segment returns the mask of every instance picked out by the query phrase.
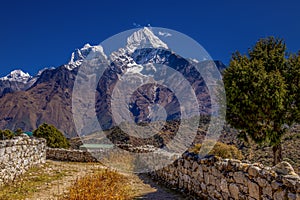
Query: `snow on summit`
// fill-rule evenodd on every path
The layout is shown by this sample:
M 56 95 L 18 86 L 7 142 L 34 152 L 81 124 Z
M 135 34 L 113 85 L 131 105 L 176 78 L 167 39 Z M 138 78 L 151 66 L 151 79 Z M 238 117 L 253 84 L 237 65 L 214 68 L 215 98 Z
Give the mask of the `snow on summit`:
M 89 43 L 85 44 L 83 48 L 79 49 L 77 49 L 72 53 L 71 58 L 67 66 L 66 67 L 70 70 L 72 70 L 77 67 L 80 66 L 84 59 L 88 59 L 88 57 L 95 57 L 100 55 L 104 57 L 106 59 L 107 57 L 104 52 L 103 48 L 101 45 L 91 46 Z
M 27 83 L 32 77 L 29 73 L 26 73 L 21 70 L 15 70 L 11 72 L 7 76 L 0 78 L 0 80 L 5 80 L 19 82 Z
M 150 28 L 146 27 L 135 32 L 127 38 L 127 43 L 125 47 L 121 48 L 114 52 L 109 56 L 112 61 L 124 56 L 125 55 L 131 55 L 135 50 L 145 48 L 161 48 L 168 49 L 168 46 L 153 33 Z
M 116 51 L 111 53 L 110 58 L 111 61 L 122 57 L 125 58 L 127 64 L 131 67 L 137 67 L 138 71 L 140 71 L 140 67 L 136 64 L 130 56 L 136 49 L 149 48 L 161 48 L 168 49 L 168 46 L 153 33 L 149 27 L 144 27 L 132 33 L 126 40 L 126 46 L 122 47 Z M 71 57 L 68 63 L 63 66 L 69 70 L 72 70 L 80 66 L 85 59 L 101 57 L 108 60 L 108 56 L 104 52 L 104 48 L 100 45 L 96 45 L 94 46 L 87 43 L 81 48 L 74 51 L 71 55 Z M 15 70 L 6 76 L 0 79 L 0 80 L 4 80 L 21 82 L 25 83 L 36 80 L 36 77 L 40 76 L 45 69 L 42 69 L 34 78 L 27 73 L 26 73 L 21 70 Z
M 141 48 L 163 48 L 168 49 L 168 46 L 155 35 L 148 27 L 144 27 L 144 28 L 139 30 L 135 32 L 129 37 L 127 38 L 127 42 L 126 49 L 129 53 L 133 53 L 136 49 Z

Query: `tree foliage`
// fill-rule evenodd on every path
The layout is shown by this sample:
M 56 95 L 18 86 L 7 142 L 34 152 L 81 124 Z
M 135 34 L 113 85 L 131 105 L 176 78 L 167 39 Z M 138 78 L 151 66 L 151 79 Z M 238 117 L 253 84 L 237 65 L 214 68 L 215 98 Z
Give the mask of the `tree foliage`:
M 60 132 L 57 128 L 52 125 L 49 125 L 45 123 L 44 123 L 38 127 L 33 133 L 33 136 L 41 138 L 45 138 L 47 142 L 47 146 L 53 148 L 68 148 L 70 145 L 68 141 L 65 137 L 62 132 Z
M 291 125 L 295 122 L 299 121 L 300 95 L 298 91 L 300 87 L 300 54 L 287 56 L 286 47 L 284 40 L 270 37 L 258 41 L 253 48 L 248 50 L 248 55 L 243 55 L 237 52 L 233 55 L 229 67 L 224 73 L 224 83 L 226 91 L 227 107 L 227 121 L 233 126 L 240 130 L 240 137 L 245 139 L 249 138 L 260 144 L 264 143 L 273 146 L 274 156 L 274 163 L 281 161 L 281 147 L 280 143 L 282 137 L 286 131 L 286 127 Z
M 6 129 L 7 130 L 0 130 L 0 140 L 11 139 L 14 137 L 14 133 L 10 130 Z
M 18 136 L 22 134 L 23 132 L 24 131 L 20 128 L 17 128 L 15 132 L 15 135 Z

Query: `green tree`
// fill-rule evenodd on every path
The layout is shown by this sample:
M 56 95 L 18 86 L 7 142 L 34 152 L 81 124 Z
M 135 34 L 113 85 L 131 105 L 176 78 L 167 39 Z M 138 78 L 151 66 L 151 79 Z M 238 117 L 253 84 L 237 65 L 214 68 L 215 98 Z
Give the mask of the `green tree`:
M 287 131 L 287 127 L 291 125 L 295 122 L 299 121 L 300 95 L 298 91 L 300 87 L 300 54 L 287 56 L 286 47 L 284 40 L 270 37 L 258 41 L 253 48 L 249 50 L 247 55 L 241 55 L 238 51 L 233 55 L 229 67 L 225 70 L 223 79 L 226 91 L 227 107 L 227 120 L 231 125 L 240 130 L 239 138 L 250 139 L 259 144 L 267 144 L 272 146 L 274 157 L 274 165 L 282 160 L 281 150 L 282 152 L 281 141 L 282 137 Z
M 49 125 L 45 123 L 44 123 L 38 127 L 33 133 L 33 136 L 41 138 L 45 138 L 47 142 L 47 146 L 53 148 L 68 148 L 70 145 L 68 141 L 65 137 L 62 132 L 60 132 L 57 128 L 52 125 Z
M 7 130 L 0 130 L 0 140 L 7 139 L 12 139 L 14 137 L 14 133 L 10 130 L 6 129 Z
M 17 128 L 15 132 L 15 136 L 16 134 L 17 136 L 22 134 L 23 132 L 24 131 L 20 128 Z

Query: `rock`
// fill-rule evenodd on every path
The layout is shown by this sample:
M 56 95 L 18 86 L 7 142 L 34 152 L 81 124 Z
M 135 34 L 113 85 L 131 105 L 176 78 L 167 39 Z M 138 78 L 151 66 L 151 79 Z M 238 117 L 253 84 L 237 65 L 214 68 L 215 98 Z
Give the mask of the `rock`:
M 272 188 L 270 184 L 268 184 L 262 188 L 262 191 L 264 196 L 269 196 L 267 197 L 272 198 Z
M 300 182 L 300 177 L 297 175 L 287 175 L 283 176 L 282 180 L 284 185 L 288 186 L 287 187 L 293 188 L 298 184 L 296 183 Z
M 274 180 L 273 182 L 272 180 L 271 186 L 273 190 L 278 190 L 281 186 L 282 188 L 282 183 L 280 183 Z
M 275 192 L 273 196 L 273 199 L 276 200 L 283 200 L 287 198 L 285 198 L 286 192 L 285 190 L 279 190 Z
M 264 187 L 268 184 L 268 181 L 267 180 L 260 177 L 259 176 L 256 180 L 259 186 L 263 188 Z
M 277 166 L 272 168 L 262 166 L 260 163 L 252 164 L 238 162 L 240 161 L 226 159 L 218 160 L 210 158 L 204 158 L 201 165 L 197 159 L 194 160 L 190 159 L 188 164 L 184 159 L 175 166 L 176 170 L 165 169 L 163 175 L 159 175 L 166 181 L 175 185 L 181 189 L 188 191 L 196 195 L 195 199 L 204 196 L 211 199 L 221 199 L 230 200 L 234 199 L 249 200 L 293 199 L 300 200 L 300 177 L 292 172 L 294 171 L 284 162 Z M 170 171 L 178 171 L 177 175 L 176 175 Z
M 257 176 L 259 173 L 261 169 L 258 167 L 253 165 L 251 166 L 250 166 L 248 170 L 248 174 L 253 177 L 257 177 Z
M 282 175 L 293 175 L 297 174 L 295 173 L 293 168 L 288 162 L 284 161 L 280 163 L 279 163 L 272 168 L 272 170 L 274 170 L 277 174 Z
M 244 184 L 246 182 L 246 178 L 243 172 L 235 172 L 233 175 L 233 177 L 236 183 L 240 184 Z
M 193 162 L 192 166 L 192 170 L 193 172 L 197 171 L 197 170 L 199 166 L 200 165 L 196 162 Z
M 239 199 L 239 189 L 237 185 L 232 183 L 232 184 L 229 185 L 230 196 L 233 198 L 237 200 Z
M 229 193 L 228 186 L 226 179 L 221 179 L 221 182 L 220 187 L 222 192 L 225 193 Z
M 248 182 L 249 196 L 253 198 L 258 200 L 260 199 L 260 195 L 259 186 L 255 183 L 249 180 Z
M 45 140 L 42 140 L 34 138 L 30 138 L 26 136 L 22 136 L 14 138 L 15 139 L 9 140 L 1 141 L 2 146 L 0 148 L 0 185 L 1 185 L 14 180 L 19 176 L 27 171 L 30 167 L 44 163 L 46 162 Z
M 4 148 L 0 148 L 0 157 L 3 157 L 5 152 L 5 149 Z
M 294 193 L 289 192 L 288 195 L 288 199 L 291 200 L 297 200 L 297 195 Z
M 210 179 L 209 173 L 205 172 L 204 175 L 204 180 L 207 185 L 210 183 L 209 177 Z

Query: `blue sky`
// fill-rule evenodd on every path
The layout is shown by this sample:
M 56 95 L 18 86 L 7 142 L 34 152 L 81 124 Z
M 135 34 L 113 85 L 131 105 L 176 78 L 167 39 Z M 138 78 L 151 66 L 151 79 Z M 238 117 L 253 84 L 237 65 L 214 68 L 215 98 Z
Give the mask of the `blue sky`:
M 22 1 L 11 0 L 1 2 L 0 11 L 0 76 L 4 76 L 14 69 L 19 69 L 34 74 L 41 68 L 53 66 L 58 66 L 67 62 L 73 50 L 82 46 L 86 43 L 98 44 L 109 37 L 126 30 L 135 28 L 134 23 L 144 26 L 149 25 L 156 27 L 163 27 L 181 32 L 191 37 L 200 43 L 210 54 L 212 58 L 228 63 L 233 52 L 237 50 L 245 53 L 259 38 L 273 35 L 285 39 L 289 51 L 296 52 L 300 49 L 300 14 L 299 10 L 300 4 L 298 0 L 272 1 L 261 1 L 256 0 L 248 1 L 215 1 L 211 0 L 179 1 L 160 0 L 144 1 L 99 1 L 62 1 L 30 0 Z

